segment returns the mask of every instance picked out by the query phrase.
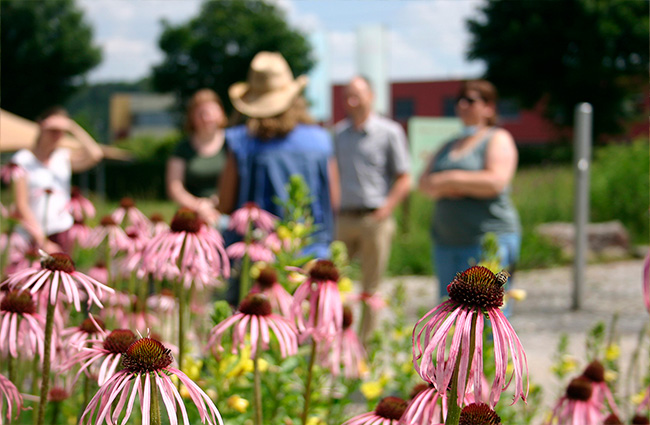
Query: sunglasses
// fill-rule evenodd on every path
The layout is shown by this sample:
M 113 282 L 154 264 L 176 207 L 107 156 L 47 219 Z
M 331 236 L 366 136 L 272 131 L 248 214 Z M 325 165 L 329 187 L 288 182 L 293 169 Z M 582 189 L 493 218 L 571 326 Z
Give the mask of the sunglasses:
M 465 102 L 469 104 L 470 105 L 474 104 L 477 100 L 478 101 L 483 99 L 481 98 L 470 97 L 466 95 L 461 95 L 463 96 L 459 96 L 456 100 L 456 103 Z

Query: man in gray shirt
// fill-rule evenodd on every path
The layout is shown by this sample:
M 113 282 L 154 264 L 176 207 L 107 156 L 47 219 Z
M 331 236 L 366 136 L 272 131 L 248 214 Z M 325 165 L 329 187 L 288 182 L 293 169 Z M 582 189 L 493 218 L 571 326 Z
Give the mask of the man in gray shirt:
M 345 107 L 348 117 L 336 125 L 335 152 L 339 170 L 341 196 L 336 238 L 344 242 L 351 257 L 358 254 L 361 261 L 363 298 L 375 295 L 380 280 L 386 269 L 390 253 L 391 240 L 395 230 L 395 222 L 392 216 L 393 210 L 410 192 L 409 161 L 406 138 L 403 130 L 399 124 L 373 112 L 373 92 L 367 80 L 358 76 L 351 80 L 345 90 Z M 366 343 L 375 324 L 374 315 L 364 302 L 359 336 Z

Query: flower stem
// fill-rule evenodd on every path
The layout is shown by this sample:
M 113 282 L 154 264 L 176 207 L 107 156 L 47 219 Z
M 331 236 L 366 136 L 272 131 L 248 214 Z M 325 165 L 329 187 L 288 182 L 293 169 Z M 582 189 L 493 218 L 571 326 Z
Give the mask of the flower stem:
M 458 402 L 458 380 L 461 357 L 463 357 L 458 354 L 454 370 L 451 380 L 451 385 L 449 401 L 449 408 L 446 420 L 444 425 L 458 425 L 462 408 L 462 399 L 465 399 L 463 394 L 460 405 Z M 482 339 L 482 335 L 475 335 L 478 316 L 478 314 L 482 314 L 480 310 L 473 315 L 470 333 L 469 362 L 468 361 L 467 372 L 465 379 L 465 389 L 469 378 L 476 342 L 476 338 L 481 337 Z M 462 344 L 460 348 L 462 351 Z
M 55 401 L 57 402 L 53 402 L 52 420 L 51 424 L 57 424 L 59 423 L 58 418 L 60 414 L 61 403 L 63 403 L 59 401 Z
M 42 371 L 42 379 L 41 384 L 39 408 L 38 407 L 37 425 L 44 425 L 45 411 L 47 403 L 47 398 L 49 389 L 50 367 L 50 361 L 51 347 L 53 328 L 53 322 L 56 300 L 56 295 L 54 300 L 48 300 L 54 302 L 48 302 L 46 317 L 44 340 L 44 347 Z
M 312 343 L 310 359 L 308 370 L 308 374 L 306 383 L 305 387 L 304 400 L 304 408 L 302 416 L 302 421 L 303 425 L 306 425 L 307 421 L 310 404 L 311 392 L 311 386 L 313 378 L 313 370 L 315 362 L 317 351 L 317 342 L 312 332 L 311 340 L 312 338 Z M 319 314 L 318 302 L 315 303 L 314 321 L 313 322 L 315 327 L 318 322 Z
M 185 342 L 184 339 L 185 334 L 184 332 L 185 322 L 184 318 L 185 314 L 185 304 L 184 289 L 182 281 L 178 280 L 176 283 L 176 287 L 178 302 L 178 347 L 179 351 L 178 358 L 178 365 L 180 370 L 182 370 L 183 364 L 183 358 Z M 180 390 L 180 379 L 178 382 L 178 387 Z
M 244 241 L 246 245 L 246 251 L 242 259 L 242 264 L 240 274 L 240 288 L 239 299 L 240 303 L 248 293 L 250 289 L 250 258 L 248 254 L 248 249 L 251 243 L 252 235 L 252 227 L 249 221 L 247 228 L 246 235 L 245 233 Z
M 259 357 L 260 347 L 257 348 L 255 352 L 253 363 L 254 363 L 254 390 L 255 412 L 255 425 L 262 425 L 263 409 L 262 401 L 261 384 L 261 376 L 259 368 Z
M 310 406 L 311 390 L 311 386 L 313 378 L 313 369 L 315 361 L 317 350 L 317 342 L 312 338 L 312 343 L 310 359 L 307 378 L 305 389 L 304 398 L 304 408 L 302 416 L 302 421 L 303 425 L 307 425 L 308 414 Z
M 151 392 L 150 396 L 151 400 L 150 405 L 150 425 L 161 425 L 162 422 L 161 417 L 160 404 L 159 395 L 159 391 L 157 386 L 154 381 L 151 384 Z M 153 381 L 156 379 L 152 376 L 151 379 Z

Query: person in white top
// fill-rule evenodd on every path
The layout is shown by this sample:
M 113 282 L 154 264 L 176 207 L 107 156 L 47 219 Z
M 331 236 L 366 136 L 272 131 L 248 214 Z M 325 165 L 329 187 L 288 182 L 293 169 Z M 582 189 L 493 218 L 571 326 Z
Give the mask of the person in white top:
M 60 244 L 67 239 L 61 236 L 73 225 L 73 219 L 67 208 L 70 197 L 71 172 L 85 171 L 99 162 L 103 157 L 102 150 L 95 140 L 80 126 L 68 117 L 67 113 L 63 108 L 57 107 L 45 112 L 39 122 L 39 132 L 35 145 L 30 149 L 23 149 L 15 153 L 11 161 L 26 170 L 24 175 L 13 180 L 13 191 L 16 208 L 20 218 L 23 232 L 38 247 L 49 253 L 66 252 L 69 248 Z M 67 131 L 79 141 L 80 149 L 71 150 L 60 146 L 60 142 Z

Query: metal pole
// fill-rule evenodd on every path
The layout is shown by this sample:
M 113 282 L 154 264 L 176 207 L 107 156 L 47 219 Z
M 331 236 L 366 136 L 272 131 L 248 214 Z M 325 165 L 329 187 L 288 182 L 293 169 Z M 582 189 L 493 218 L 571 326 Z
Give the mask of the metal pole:
M 588 245 L 587 225 L 589 221 L 589 196 L 592 135 L 592 117 L 593 113 L 592 106 L 588 103 L 580 103 L 575 107 L 574 142 L 575 191 L 574 202 L 575 246 L 574 273 L 574 282 L 572 304 L 572 310 L 580 310 L 582 303 L 582 297 L 584 285 L 584 275 Z

